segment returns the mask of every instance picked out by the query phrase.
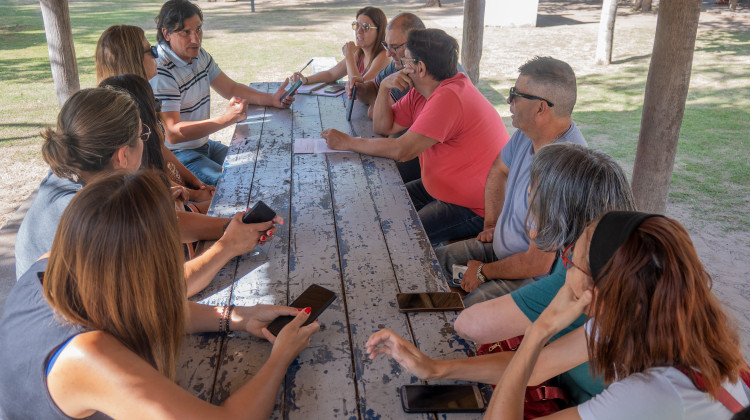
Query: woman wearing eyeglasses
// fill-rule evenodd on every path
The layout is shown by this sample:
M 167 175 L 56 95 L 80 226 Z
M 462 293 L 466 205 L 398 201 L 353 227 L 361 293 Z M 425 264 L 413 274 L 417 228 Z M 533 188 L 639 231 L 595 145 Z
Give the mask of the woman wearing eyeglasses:
M 99 38 L 95 53 L 95 65 L 98 84 L 105 79 L 123 74 L 133 74 L 148 80 L 156 76 L 157 70 L 156 60 L 158 48 L 149 45 L 144 33 L 140 27 L 128 25 L 113 25 L 106 29 Z M 189 201 L 200 202 L 210 201 L 215 190 L 215 186 L 208 186 L 201 181 L 177 159 L 173 152 L 164 145 L 163 130 L 160 123 L 150 127 L 153 132 L 160 131 L 160 145 L 163 165 L 167 168 L 171 180 L 186 187 Z
M 357 12 L 356 21 L 351 24 L 355 34 L 355 41 L 348 41 L 342 48 L 344 59 L 328 70 L 317 73 L 307 77 L 297 73 L 293 75 L 292 82 L 301 77 L 304 84 L 327 83 L 335 81 L 347 75 L 350 82 L 356 79 L 363 80 L 375 79 L 378 73 L 390 63 L 383 45 L 387 23 L 386 16 L 381 9 L 374 7 L 364 7 Z M 347 90 L 347 95 L 352 85 L 348 83 Z
M 76 193 L 85 185 L 116 170 L 135 172 L 141 167 L 144 142 L 150 141 L 150 128 L 142 123 L 138 108 L 130 94 L 124 91 L 110 88 L 82 89 L 66 101 L 58 116 L 57 126 L 43 132 L 42 156 L 52 171 L 42 182 L 37 194 L 19 229 L 15 245 L 17 278 L 25 273 L 38 258 L 50 250 L 61 215 Z M 232 219 L 213 218 L 209 216 L 180 212 L 181 240 L 187 243 L 203 239 L 217 239 L 216 243 L 195 258 L 185 263 L 185 280 L 189 297 L 207 286 L 220 269 L 232 258 L 249 252 L 276 232 L 272 223 L 245 224 L 241 221 L 242 214 L 237 212 Z M 191 229 L 184 226 L 183 218 L 185 214 L 210 220 L 203 224 L 194 224 Z M 278 216 L 273 223 L 284 223 Z M 116 258 L 114 253 L 108 257 Z
M 100 418 L 131 419 L 267 419 L 271 414 L 288 367 L 302 350 L 309 346 L 311 336 L 320 328 L 316 322 L 303 326 L 311 311 L 282 306 L 258 305 L 250 307 L 209 306 L 187 301 L 178 228 L 165 180 L 156 171 L 111 173 L 91 182 L 75 196 L 62 216 L 49 256 L 36 262 L 12 289 L 0 325 L 0 417 L 38 419 Z M 219 407 L 197 398 L 175 383 L 180 345 L 186 333 L 224 333 L 234 331 L 272 341 L 273 347 L 251 348 L 247 351 L 265 351 L 269 357 L 252 379 L 238 387 Z M 277 316 L 295 316 L 275 338 L 266 328 Z M 137 128 L 137 118 L 130 128 Z M 140 142 L 135 135 L 133 144 Z
M 550 338 L 583 314 L 588 317 L 585 348 L 590 356 L 593 371 L 600 374 L 611 384 L 603 393 L 582 404 L 547 417 L 551 419 L 729 419 L 733 412 L 749 404 L 740 380 L 741 372 L 748 373 L 739 345 L 739 338 L 715 296 L 711 292 L 711 279 L 699 259 L 687 232 L 677 221 L 663 216 L 634 212 L 610 212 L 587 228 L 566 256 L 569 267 L 564 285 L 544 312 L 526 331 L 523 342 L 505 371 L 494 393 L 485 418 L 521 419 L 525 386 L 528 382 L 542 348 Z

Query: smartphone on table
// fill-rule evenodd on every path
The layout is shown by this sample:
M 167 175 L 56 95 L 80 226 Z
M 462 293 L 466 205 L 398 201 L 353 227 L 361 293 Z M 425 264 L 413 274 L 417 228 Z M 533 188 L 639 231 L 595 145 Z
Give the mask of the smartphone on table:
M 302 326 L 308 325 L 316 320 L 319 316 L 336 298 L 335 293 L 321 286 L 313 284 L 309 287 L 291 303 L 291 307 L 302 309 L 309 307 L 311 308 L 311 313 L 308 319 Z M 281 316 L 274 320 L 267 328 L 274 336 L 278 335 L 282 328 L 295 318 L 292 316 Z
M 420 311 L 440 311 L 461 310 L 465 308 L 460 295 L 454 292 L 427 292 L 425 293 L 397 293 L 397 301 L 399 310 L 403 312 Z
M 345 89 L 345 87 L 341 85 L 334 85 L 329 87 L 324 90 L 325 93 L 334 93 L 339 92 Z
M 400 388 L 401 400 L 404 411 L 408 413 L 441 412 L 483 412 L 486 408 L 486 404 L 477 384 L 462 384 L 460 385 L 405 385 Z
M 254 223 L 261 223 L 271 221 L 276 215 L 275 211 L 274 211 L 262 201 L 259 200 L 252 208 L 248 209 L 242 219 L 243 223 L 247 224 Z

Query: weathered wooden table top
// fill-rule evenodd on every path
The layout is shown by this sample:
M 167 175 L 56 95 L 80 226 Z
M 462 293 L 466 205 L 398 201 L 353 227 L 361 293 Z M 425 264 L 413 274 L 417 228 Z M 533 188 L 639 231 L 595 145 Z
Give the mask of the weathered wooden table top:
M 434 358 L 461 358 L 473 353 L 473 346 L 456 335 L 452 328 L 457 312 L 443 312 L 403 314 L 398 311 L 395 297 L 398 292 L 447 291 L 434 255 L 395 166 L 391 160 L 350 153 L 294 155 L 293 138 L 319 137 L 323 128 L 335 128 L 354 135 L 373 137 L 372 126 L 363 104 L 356 103 L 351 123 L 345 120 L 345 98 L 298 95 L 291 109 L 250 107 L 247 120 L 238 123 L 209 214 L 228 217 L 261 199 L 287 221 L 257 255 L 249 254 L 233 259 L 194 300 L 214 305 L 288 304 L 311 284 L 318 284 L 334 291 L 338 299 L 318 318 L 324 329 L 312 337 L 312 343 L 288 369 L 272 418 L 277 419 L 433 419 L 433 414 L 405 414 L 402 409 L 398 389 L 402 384 L 421 383 L 386 355 L 370 362 L 365 353 L 365 343 L 371 334 L 387 326 Z M 183 345 L 177 382 L 199 398 L 218 404 L 255 374 L 270 354 L 271 343 L 244 333 L 233 333 L 224 338 L 216 334 L 188 335 Z M 440 414 L 438 418 L 480 418 L 477 414 Z M 278 84 L 254 84 L 257 89 L 274 91 Z

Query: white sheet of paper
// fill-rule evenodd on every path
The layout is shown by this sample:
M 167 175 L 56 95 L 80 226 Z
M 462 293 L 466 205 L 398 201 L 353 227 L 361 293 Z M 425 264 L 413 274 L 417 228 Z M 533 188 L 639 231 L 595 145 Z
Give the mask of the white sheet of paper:
M 331 153 L 354 153 L 349 151 L 341 151 L 328 148 L 326 140 L 322 138 L 296 138 L 294 142 L 294 154 Z

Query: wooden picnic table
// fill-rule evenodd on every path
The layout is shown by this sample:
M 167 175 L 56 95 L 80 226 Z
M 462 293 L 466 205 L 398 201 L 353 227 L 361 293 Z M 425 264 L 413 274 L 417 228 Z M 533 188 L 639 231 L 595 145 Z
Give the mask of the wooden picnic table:
M 287 221 L 257 255 L 249 254 L 233 259 L 194 300 L 214 305 L 288 304 L 312 283 L 334 290 L 338 298 L 319 319 L 323 327 L 288 370 L 272 418 L 333 419 L 433 419 L 433 414 L 407 414 L 402 411 L 398 387 L 421 382 L 385 355 L 371 362 L 364 353 L 368 336 L 386 326 L 412 342 L 432 357 L 459 358 L 474 354 L 473 345 L 459 338 L 452 328 L 457 312 L 399 313 L 396 304 L 396 292 L 448 291 L 430 245 L 393 161 L 354 153 L 316 154 L 293 154 L 294 138 L 318 138 L 323 128 L 335 128 L 354 135 L 373 137 L 372 125 L 364 105 L 356 103 L 351 123 L 345 120 L 345 96 L 329 97 L 298 95 L 291 109 L 250 107 L 247 119 L 237 125 L 209 214 L 229 217 L 261 199 Z M 232 333 L 225 338 L 215 334 L 188 335 L 184 342 L 178 367 L 178 383 L 199 398 L 218 404 L 251 378 L 270 354 L 271 343 L 244 333 Z M 482 417 L 478 414 L 440 414 L 440 418 L 465 419 Z M 279 84 L 265 83 L 252 86 L 263 91 L 274 91 Z

